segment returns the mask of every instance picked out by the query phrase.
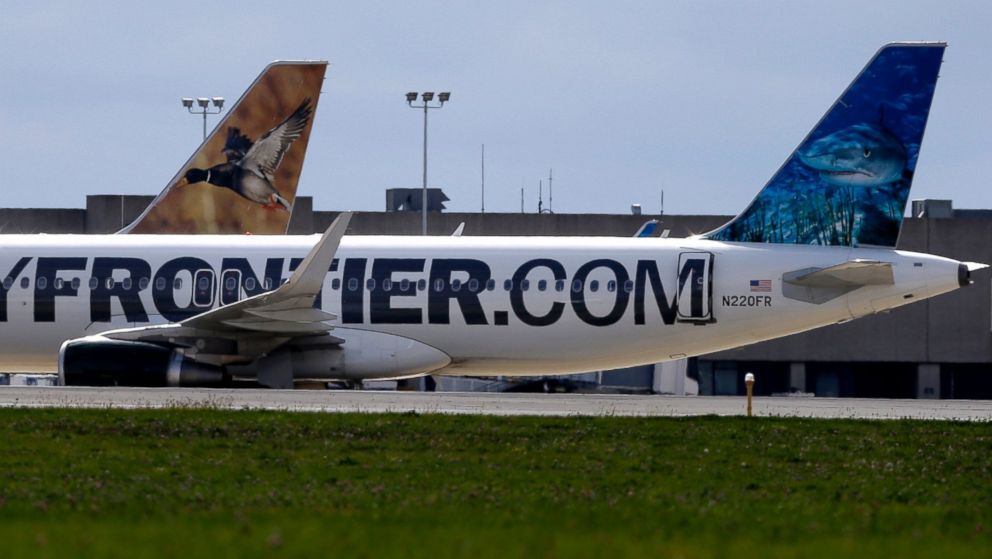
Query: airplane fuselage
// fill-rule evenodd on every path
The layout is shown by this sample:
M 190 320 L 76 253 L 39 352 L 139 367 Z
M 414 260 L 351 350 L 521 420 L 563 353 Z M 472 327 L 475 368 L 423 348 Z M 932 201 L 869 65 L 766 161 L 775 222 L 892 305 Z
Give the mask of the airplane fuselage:
M 345 236 L 324 281 L 318 306 L 337 316 L 332 334 L 344 340 L 344 351 L 359 349 L 363 333 L 378 332 L 414 340 L 444 353 L 451 360 L 427 372 L 464 375 L 530 375 L 601 370 L 693 356 L 774 338 L 860 317 L 953 290 L 962 284 L 958 262 L 943 257 L 886 249 L 734 243 L 695 239 L 576 237 L 441 237 Z M 59 346 L 66 340 L 119 328 L 180 321 L 215 307 L 270 290 L 287 278 L 318 237 L 246 236 L 145 236 L 7 235 L 0 248 L 0 367 L 4 371 L 55 371 Z M 892 285 L 867 285 L 821 301 L 785 293 L 783 278 L 798 270 L 824 268 L 858 259 L 892 264 Z

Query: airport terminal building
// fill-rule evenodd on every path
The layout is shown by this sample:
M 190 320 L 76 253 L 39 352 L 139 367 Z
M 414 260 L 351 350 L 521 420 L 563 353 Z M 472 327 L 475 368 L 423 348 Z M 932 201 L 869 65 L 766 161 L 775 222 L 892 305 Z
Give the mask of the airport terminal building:
M 757 394 L 807 393 L 822 396 L 908 398 L 992 398 L 992 287 L 988 272 L 979 272 L 973 286 L 884 313 L 809 332 L 678 362 L 538 381 L 545 388 L 730 395 L 743 393 L 743 375 L 752 371 L 759 380 L 754 387 Z M 659 219 L 658 233 L 676 238 L 709 231 L 728 221 L 733 216 L 483 213 L 430 212 L 429 235 L 449 235 L 463 222 L 465 236 L 522 235 L 630 236 L 648 219 Z M 955 210 L 949 200 L 914 200 L 912 214 L 904 223 L 897 248 L 934 254 L 964 261 L 992 263 L 992 210 Z M 151 202 L 152 196 L 88 195 L 86 209 L 0 209 L 2 233 L 58 233 L 99 234 L 116 232 L 136 217 Z M 348 233 L 368 235 L 385 234 L 420 235 L 420 214 L 408 211 L 360 212 L 353 219 Z M 311 197 L 298 197 L 290 225 L 290 234 L 308 234 L 323 231 L 338 213 L 334 211 L 314 211 Z M 443 388 L 472 389 L 534 389 L 518 382 L 518 386 L 494 381 L 463 381 L 445 378 Z

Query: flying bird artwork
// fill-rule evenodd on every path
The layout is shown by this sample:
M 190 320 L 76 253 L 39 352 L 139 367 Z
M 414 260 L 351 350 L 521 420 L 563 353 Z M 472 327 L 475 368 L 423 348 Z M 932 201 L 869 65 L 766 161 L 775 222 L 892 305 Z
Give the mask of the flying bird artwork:
M 229 127 L 223 152 L 227 161 L 207 169 L 193 168 L 187 171 L 179 186 L 204 182 L 218 187 L 229 188 L 241 196 L 258 204 L 267 209 L 292 211 L 292 204 L 280 195 L 274 184 L 274 176 L 286 152 L 294 141 L 301 136 L 312 114 L 311 98 L 306 98 L 294 112 L 281 123 L 264 134 L 257 142 L 253 142 L 236 127 Z

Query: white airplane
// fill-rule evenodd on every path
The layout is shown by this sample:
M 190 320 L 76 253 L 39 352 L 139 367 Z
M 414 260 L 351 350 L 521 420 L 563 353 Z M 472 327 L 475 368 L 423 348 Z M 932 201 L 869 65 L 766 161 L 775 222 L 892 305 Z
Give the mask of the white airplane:
M 249 381 L 272 387 L 291 387 L 295 381 L 397 378 L 421 375 L 543 375 L 617 368 L 699 355 L 839 323 L 952 291 L 970 283 L 971 272 L 984 266 L 931 255 L 894 250 L 945 44 L 900 42 L 882 48 L 742 214 L 722 228 L 695 238 L 441 237 L 345 236 L 351 214 L 342 213 L 320 237 L 133 235 L 96 236 L 8 235 L 0 252 L 0 369 L 18 371 L 58 370 L 65 385 L 190 386 Z

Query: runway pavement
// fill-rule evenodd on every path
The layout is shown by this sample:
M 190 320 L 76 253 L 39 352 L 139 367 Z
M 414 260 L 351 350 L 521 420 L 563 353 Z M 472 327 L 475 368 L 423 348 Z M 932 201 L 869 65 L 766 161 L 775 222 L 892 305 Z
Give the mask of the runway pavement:
M 461 393 L 446 392 L 340 391 L 232 389 L 98 388 L 9 386 L 0 388 L 0 407 L 133 408 L 206 407 L 224 409 L 259 409 L 316 412 L 394 412 L 506 415 L 601 416 L 659 416 L 744 415 L 746 400 L 742 397 L 685 397 L 650 395 Z M 898 419 L 898 418 L 992 421 L 992 401 L 956 400 L 900 400 L 794 397 L 766 397 L 754 399 L 754 415 L 824 418 Z

